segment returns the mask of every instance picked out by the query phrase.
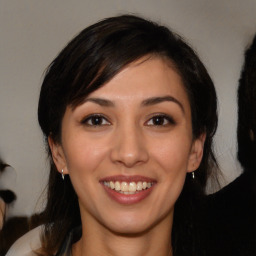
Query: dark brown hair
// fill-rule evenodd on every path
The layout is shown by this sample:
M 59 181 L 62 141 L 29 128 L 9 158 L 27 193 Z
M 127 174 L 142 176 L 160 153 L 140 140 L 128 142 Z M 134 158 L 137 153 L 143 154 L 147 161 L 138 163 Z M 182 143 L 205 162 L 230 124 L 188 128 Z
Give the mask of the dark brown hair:
M 237 129 L 238 149 L 238 158 L 243 167 L 247 170 L 256 168 L 256 36 L 254 36 L 253 42 L 247 50 L 246 50 L 244 63 L 239 82 L 238 95 L 238 125 Z
M 205 68 L 195 53 L 182 38 L 165 27 L 139 17 L 128 15 L 123 15 L 103 20 L 85 29 L 72 40 L 58 55 L 48 68 L 41 89 L 38 110 L 38 120 L 46 140 L 50 135 L 57 142 L 61 143 L 61 122 L 67 106 L 75 107 L 82 103 L 86 96 L 105 84 L 130 63 L 144 56 L 156 56 L 170 60 L 181 77 L 186 91 L 189 97 L 192 115 L 192 124 L 194 139 L 205 132 L 206 136 L 203 159 L 200 166 L 196 172 L 196 185 L 203 194 L 207 179 L 216 163 L 212 149 L 212 139 L 217 126 L 217 108 L 216 95 L 213 83 Z M 44 232 L 43 247 L 44 255 L 53 255 L 59 247 L 68 232 L 81 223 L 77 197 L 68 176 L 63 183 L 52 160 L 48 144 L 47 145 L 51 166 L 48 188 L 48 199 L 45 212 L 48 221 Z M 182 193 L 180 201 L 191 200 L 186 197 L 193 198 L 190 188 L 191 178 L 187 177 L 184 189 L 189 192 Z M 184 225 L 180 224 L 177 229 L 181 229 Z

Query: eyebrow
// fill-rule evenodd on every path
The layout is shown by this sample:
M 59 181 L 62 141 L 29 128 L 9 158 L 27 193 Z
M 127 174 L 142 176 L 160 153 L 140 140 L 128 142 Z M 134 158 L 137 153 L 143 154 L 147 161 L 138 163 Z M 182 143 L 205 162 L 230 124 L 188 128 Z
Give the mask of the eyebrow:
M 149 106 L 161 103 L 167 101 L 176 103 L 181 109 L 183 113 L 185 113 L 184 108 L 181 102 L 179 101 L 175 98 L 171 96 L 167 95 L 167 96 L 158 97 L 154 97 L 143 100 L 142 105 L 145 106 Z
M 115 104 L 111 101 L 106 99 L 98 98 L 88 98 L 83 102 L 92 102 L 104 107 L 113 107 L 114 105 Z
M 154 97 L 153 97 L 143 100 L 141 104 L 143 106 L 149 106 L 154 105 L 167 101 L 176 103 L 181 109 L 183 113 L 185 112 L 182 103 L 175 98 L 171 96 L 167 95 L 168 96 Z M 116 105 L 111 101 L 106 99 L 100 98 L 88 98 L 83 102 L 92 102 L 104 107 L 113 107 Z

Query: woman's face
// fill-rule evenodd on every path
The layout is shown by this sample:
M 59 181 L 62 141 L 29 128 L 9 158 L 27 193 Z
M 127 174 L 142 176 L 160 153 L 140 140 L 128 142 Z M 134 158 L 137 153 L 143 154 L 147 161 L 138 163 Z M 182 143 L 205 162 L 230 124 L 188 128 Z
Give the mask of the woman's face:
M 64 173 L 69 175 L 78 197 L 82 220 L 87 227 L 96 226 L 120 233 L 135 233 L 149 230 L 153 227 L 171 227 L 174 208 L 175 203 L 182 189 L 187 172 L 197 169 L 201 160 L 203 148 L 203 138 L 193 140 L 191 121 L 191 113 L 189 101 L 180 77 L 167 61 L 157 58 L 144 58 L 129 65 L 101 88 L 93 92 L 75 109 L 67 108 L 62 123 L 62 133 L 61 144 L 55 144 L 50 140 L 53 157 L 58 170 L 64 169 Z

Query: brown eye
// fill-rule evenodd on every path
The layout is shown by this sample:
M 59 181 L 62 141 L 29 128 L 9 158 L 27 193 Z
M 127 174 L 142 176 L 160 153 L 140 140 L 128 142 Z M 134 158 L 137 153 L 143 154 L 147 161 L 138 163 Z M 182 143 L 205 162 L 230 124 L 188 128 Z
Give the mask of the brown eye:
M 110 123 L 104 116 L 100 115 L 99 115 L 93 114 L 95 115 L 92 115 L 83 120 L 82 123 L 85 124 L 89 126 L 101 126 L 110 125 Z
M 150 126 L 165 126 L 173 124 L 175 124 L 174 120 L 169 116 L 165 115 L 157 115 L 153 117 L 147 121 L 147 125 Z

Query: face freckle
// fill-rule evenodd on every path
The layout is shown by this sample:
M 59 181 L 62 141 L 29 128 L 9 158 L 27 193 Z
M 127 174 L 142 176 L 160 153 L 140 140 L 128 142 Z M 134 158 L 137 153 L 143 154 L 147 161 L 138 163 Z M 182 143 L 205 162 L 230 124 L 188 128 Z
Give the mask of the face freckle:
M 75 190 L 78 196 L 83 225 L 87 226 L 93 223 L 101 229 L 107 229 L 114 232 L 129 233 L 143 232 L 153 226 L 163 227 L 172 222 L 174 205 L 182 189 L 187 172 L 192 170 L 192 161 L 195 170 L 201 161 L 195 161 L 199 142 L 192 139 L 191 114 L 189 101 L 180 77 L 167 61 L 157 58 L 144 58 L 129 65 L 105 85 L 89 95 L 83 104 L 73 110 L 68 107 L 64 116 L 62 124 L 62 137 L 55 162 L 59 170 L 64 168 L 69 175 Z

